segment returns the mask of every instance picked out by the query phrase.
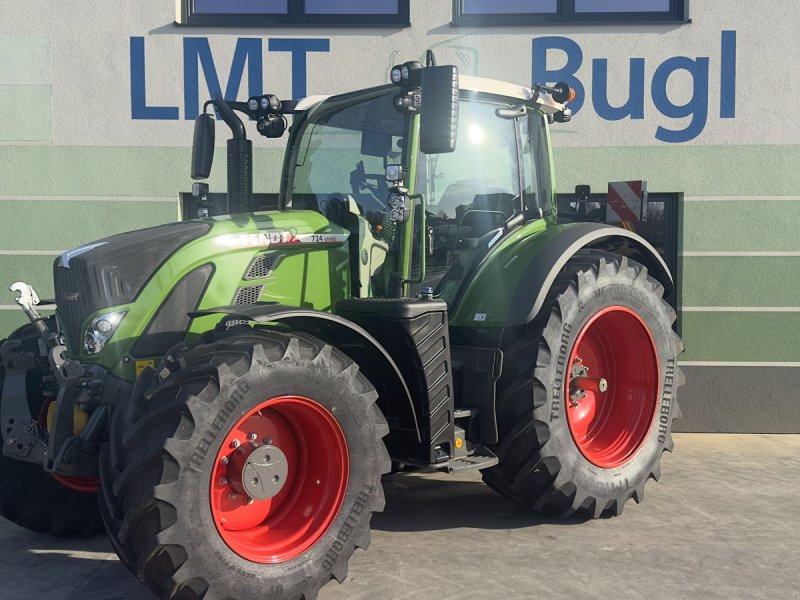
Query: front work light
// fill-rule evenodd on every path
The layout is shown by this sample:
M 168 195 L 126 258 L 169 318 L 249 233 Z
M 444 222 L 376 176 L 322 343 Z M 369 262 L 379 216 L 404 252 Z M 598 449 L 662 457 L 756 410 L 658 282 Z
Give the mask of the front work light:
M 403 166 L 399 164 L 388 164 L 385 169 L 385 180 L 388 182 L 395 183 L 400 182 L 404 180 L 406 175 L 405 170 Z
M 396 66 L 391 69 L 390 77 L 393 84 L 400 84 L 402 77 L 402 72 L 400 66 Z
M 103 349 L 114 333 L 125 315 L 128 311 L 118 311 L 101 315 L 95 318 L 85 332 L 84 341 L 84 349 L 87 354 L 91 355 L 99 353 Z
M 390 73 L 391 82 L 397 85 L 401 85 L 407 87 L 419 86 L 421 79 L 421 75 L 422 65 L 416 61 L 410 61 L 393 67 Z

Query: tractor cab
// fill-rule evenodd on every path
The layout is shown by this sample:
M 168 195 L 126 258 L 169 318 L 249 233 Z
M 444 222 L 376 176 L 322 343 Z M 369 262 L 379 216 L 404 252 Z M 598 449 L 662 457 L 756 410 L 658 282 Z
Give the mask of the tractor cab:
M 422 290 L 452 305 L 466 276 L 498 241 L 522 224 L 542 218 L 555 219 L 547 122 L 569 120 L 570 89 L 564 83 L 552 88 L 542 85 L 530 88 L 458 74 L 454 66 L 437 67 L 430 57 L 427 66 L 411 61 L 392 69 L 392 84 L 345 94 L 287 102 L 268 95 L 237 104 L 217 98 L 213 105 L 224 105 L 220 113 L 235 136 L 229 143 L 228 212 L 253 206 L 252 195 L 252 182 L 250 141 L 241 139 L 243 128 L 231 109 L 242 112 L 257 122 L 258 133 L 273 138 L 283 134 L 289 113 L 293 119 L 284 161 L 278 207 L 282 211 L 314 210 L 349 232 L 351 294 L 355 298 L 416 296 Z M 192 176 L 197 180 L 208 176 L 213 155 L 213 117 L 208 112 L 197 118 Z

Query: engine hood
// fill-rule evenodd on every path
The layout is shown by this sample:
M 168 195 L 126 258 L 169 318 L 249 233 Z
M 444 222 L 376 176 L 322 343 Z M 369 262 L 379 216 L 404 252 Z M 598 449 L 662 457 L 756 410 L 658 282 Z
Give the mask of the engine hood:
M 326 218 L 318 213 L 309 211 L 286 212 L 225 216 L 195 221 L 172 223 L 111 236 L 69 251 L 58 257 L 54 264 L 54 281 L 58 319 L 67 338 L 67 345 L 73 353 L 80 352 L 83 329 L 91 316 L 103 309 L 144 303 L 161 302 L 182 277 L 204 264 L 226 263 L 221 257 L 232 254 L 245 255 L 282 247 L 300 250 L 304 247 L 339 246 L 348 240 L 348 232 L 332 227 Z

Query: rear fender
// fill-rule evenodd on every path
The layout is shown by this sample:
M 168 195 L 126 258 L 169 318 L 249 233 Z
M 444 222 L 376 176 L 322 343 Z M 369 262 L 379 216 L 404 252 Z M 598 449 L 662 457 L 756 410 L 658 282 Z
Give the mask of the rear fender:
M 557 275 L 577 252 L 587 249 L 599 249 L 624 255 L 646 266 L 650 275 L 663 284 L 665 298 L 672 293 L 674 285 L 669 269 L 664 261 L 652 245 L 636 233 L 610 225 L 595 223 L 579 223 L 552 227 L 540 233 L 524 238 L 514 245 L 501 248 L 487 256 L 466 289 L 451 319 L 451 325 L 478 327 L 496 327 L 509 328 L 530 323 L 539 312 Z

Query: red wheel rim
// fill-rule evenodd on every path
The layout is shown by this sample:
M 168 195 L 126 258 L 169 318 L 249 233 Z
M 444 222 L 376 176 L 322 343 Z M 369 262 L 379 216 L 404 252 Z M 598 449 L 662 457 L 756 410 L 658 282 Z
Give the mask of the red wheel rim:
M 210 486 L 211 511 L 218 532 L 228 546 L 241 557 L 256 563 L 279 563 L 293 559 L 312 547 L 326 532 L 340 510 L 347 488 L 349 473 L 349 456 L 344 434 L 336 419 L 325 407 L 310 399 L 296 396 L 281 396 L 264 401 L 239 420 L 225 438 L 217 455 Z M 279 491 L 269 498 L 257 499 L 248 496 L 248 490 L 243 487 L 242 461 L 264 452 L 280 455 L 284 464 Z
M 100 488 L 100 478 L 92 477 L 65 476 L 56 473 L 52 473 L 52 478 L 62 486 L 72 491 L 89 494 L 96 494 Z M 42 429 L 47 430 L 47 411 L 51 403 L 55 402 L 55 398 L 49 397 L 45 397 L 38 416 L 38 423 Z
M 96 493 L 100 487 L 100 481 L 98 478 L 82 477 L 72 477 L 59 475 L 54 473 L 52 476 L 59 484 L 66 488 L 76 492 L 91 494 Z
M 585 458 L 598 467 L 615 468 L 627 463 L 643 445 L 654 419 L 659 391 L 659 366 L 655 343 L 645 323 L 634 311 L 622 306 L 611 306 L 600 311 L 589 320 L 579 333 L 570 356 L 565 388 L 566 413 L 570 432 L 578 448 Z

